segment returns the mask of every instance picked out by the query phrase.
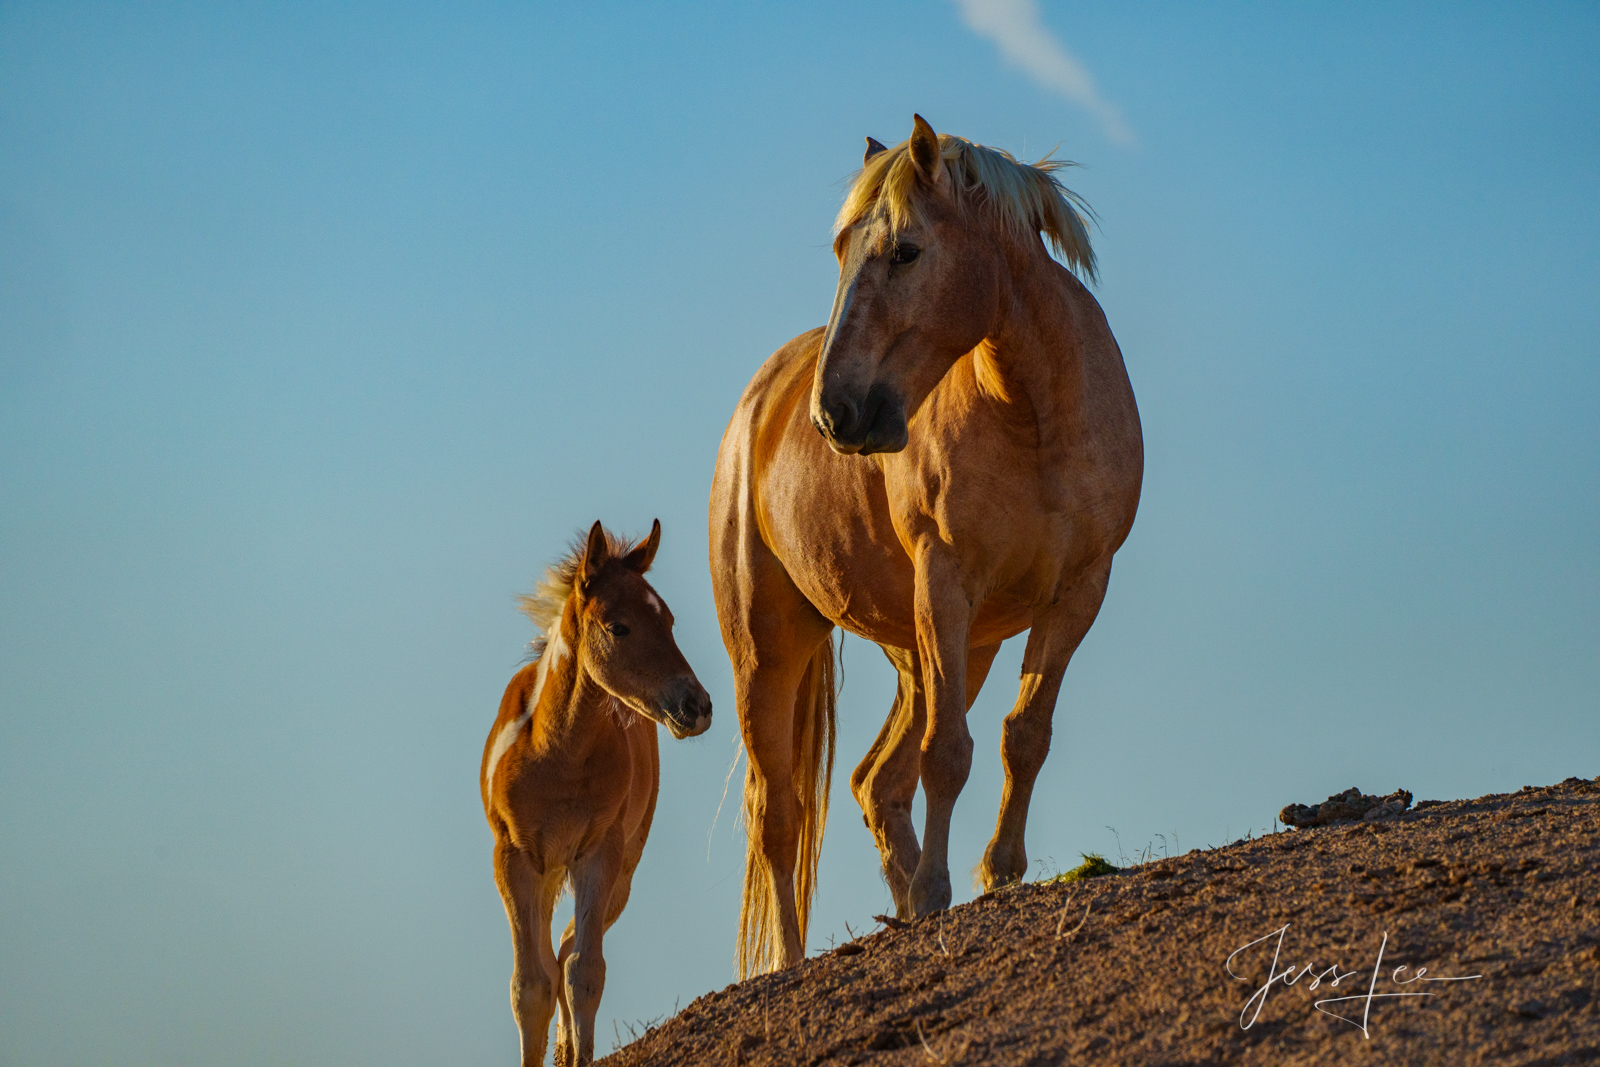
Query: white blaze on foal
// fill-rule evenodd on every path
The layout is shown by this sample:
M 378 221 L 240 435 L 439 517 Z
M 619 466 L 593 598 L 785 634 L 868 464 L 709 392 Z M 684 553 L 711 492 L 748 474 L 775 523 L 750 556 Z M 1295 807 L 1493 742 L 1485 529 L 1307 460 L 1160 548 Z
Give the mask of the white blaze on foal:
M 502 728 L 496 736 L 487 761 L 486 777 L 487 789 L 492 790 L 496 766 L 511 745 L 530 721 L 539 701 L 549 671 L 559 663 L 566 654 L 567 650 L 561 634 L 557 627 L 540 658 L 535 682 L 522 713 L 514 720 Z

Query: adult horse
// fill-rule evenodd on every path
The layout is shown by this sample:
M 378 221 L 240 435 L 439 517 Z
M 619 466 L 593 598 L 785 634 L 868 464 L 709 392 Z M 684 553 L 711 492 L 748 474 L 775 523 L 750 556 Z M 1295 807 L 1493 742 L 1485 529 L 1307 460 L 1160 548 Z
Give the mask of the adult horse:
M 1093 279 L 1094 260 L 1078 198 L 1055 180 L 1060 163 L 1021 164 L 1003 152 L 936 132 L 918 115 L 910 139 L 890 149 L 873 140 L 841 211 L 834 248 L 841 270 L 829 324 L 793 339 L 768 359 L 746 390 L 721 444 L 710 504 L 711 569 L 721 629 L 734 668 L 738 714 L 749 759 L 744 797 L 749 833 L 738 955 L 741 974 L 802 960 L 834 752 L 832 629 L 836 624 L 879 644 L 900 672 L 893 712 L 850 782 L 873 834 L 899 916 L 917 918 L 950 905 L 947 847 L 952 808 L 970 770 L 972 743 L 964 718 L 1003 640 L 1029 629 L 1019 696 L 1004 725 L 1001 753 L 1007 780 L 995 831 L 976 874 L 985 889 L 1017 880 L 1026 870 L 1024 831 L 1031 790 L 1048 749 L 1054 705 L 1064 670 L 1102 605 L 1113 557 L 1134 521 L 1144 465 L 1141 432 L 1131 385 L 1102 310 L 1078 278 L 1050 256 L 1041 232 L 1070 267 Z M 909 814 L 919 776 L 926 794 L 926 819 L 920 845 Z

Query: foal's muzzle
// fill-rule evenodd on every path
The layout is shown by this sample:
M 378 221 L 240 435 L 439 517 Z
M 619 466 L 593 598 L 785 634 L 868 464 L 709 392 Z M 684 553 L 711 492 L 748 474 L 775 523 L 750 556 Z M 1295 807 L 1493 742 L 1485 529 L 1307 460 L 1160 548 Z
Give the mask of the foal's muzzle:
M 711 724 L 712 704 L 708 694 L 693 676 L 675 678 L 662 691 L 661 708 L 664 715 L 663 722 L 675 739 L 681 739 L 698 735 L 706 731 Z

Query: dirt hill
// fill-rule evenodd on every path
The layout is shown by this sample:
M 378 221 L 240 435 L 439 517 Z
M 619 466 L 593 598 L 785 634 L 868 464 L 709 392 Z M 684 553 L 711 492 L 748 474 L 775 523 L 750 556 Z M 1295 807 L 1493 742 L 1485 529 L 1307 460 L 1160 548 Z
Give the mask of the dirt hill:
M 1360 1063 L 1540 1065 L 1600 1063 L 1600 783 L 1573 778 L 1555 786 L 1420 807 L 1390 819 L 1289 831 L 1070 884 L 1027 884 L 1000 891 L 900 930 L 882 929 L 782 973 L 762 976 L 707 995 L 603 1061 L 616 1067 L 793 1064 L 1232 1065 Z

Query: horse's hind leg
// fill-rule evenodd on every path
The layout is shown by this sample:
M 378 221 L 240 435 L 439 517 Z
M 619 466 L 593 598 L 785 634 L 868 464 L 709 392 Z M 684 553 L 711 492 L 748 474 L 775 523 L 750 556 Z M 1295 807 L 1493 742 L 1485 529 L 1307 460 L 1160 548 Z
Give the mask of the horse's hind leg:
M 550 937 L 551 912 L 560 880 L 546 877 L 535 870 L 531 858 L 498 833 L 494 859 L 496 879 L 508 916 L 513 939 L 514 969 L 511 984 L 511 1002 L 520 1033 L 522 1067 L 539 1067 L 543 1064 L 551 1017 L 555 1008 L 557 975 Z
M 1105 594 L 1110 570 L 1109 556 L 1062 592 L 1055 603 L 1036 617 L 1027 642 L 1017 703 L 1004 721 L 1001 751 L 1006 780 L 995 832 L 977 872 L 985 891 L 1022 879 L 1028 864 L 1024 842 L 1027 815 L 1035 782 L 1050 747 L 1053 714 L 1063 675 L 1071 658 L 1096 617 Z
M 820 742 L 832 732 L 833 696 L 826 688 L 832 626 L 800 592 L 781 564 L 762 541 L 748 503 L 723 499 L 723 488 L 714 489 L 712 532 L 712 576 L 720 627 L 734 672 L 736 706 L 748 762 L 744 793 L 748 838 L 737 956 L 740 976 L 790 966 L 803 960 L 805 916 L 815 850 L 820 844 L 822 811 L 816 809 L 814 794 L 803 798 L 802 790 L 815 791 L 830 772 L 831 748 Z
M 870 752 L 852 774 L 851 786 L 882 857 L 884 873 L 900 919 L 912 918 L 908 892 L 921 852 L 910 811 L 919 776 L 920 744 L 925 731 L 926 711 L 919 661 L 914 651 L 883 646 L 884 655 L 898 668 L 899 685 L 894 706 Z M 971 707 L 999 648 L 999 643 L 969 652 L 967 708 Z
M 748 762 L 743 804 L 748 825 L 745 880 L 740 919 L 739 968 L 742 975 L 791 966 L 803 960 L 806 918 L 809 905 L 809 872 L 802 869 L 805 823 L 800 791 L 809 785 L 797 738 L 805 723 L 797 716 L 807 710 L 796 708 L 817 643 L 813 641 L 763 656 L 759 666 L 736 668 L 735 691 Z
M 899 918 L 909 918 L 907 894 L 921 851 L 911 816 L 911 807 L 918 779 L 919 745 L 927 715 L 916 673 L 915 653 L 884 646 L 884 651 L 899 673 L 898 689 L 892 709 L 871 749 L 851 775 L 851 790 L 862 810 L 864 821 L 879 848 L 884 874 Z

